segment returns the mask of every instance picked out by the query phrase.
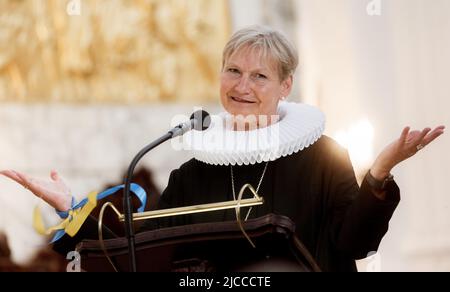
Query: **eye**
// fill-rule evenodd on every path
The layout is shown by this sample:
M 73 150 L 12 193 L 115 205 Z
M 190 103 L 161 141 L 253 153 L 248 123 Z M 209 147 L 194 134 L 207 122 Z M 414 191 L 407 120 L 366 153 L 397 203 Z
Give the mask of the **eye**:
M 232 68 L 228 68 L 227 71 L 228 72 L 235 74 L 239 74 L 240 73 L 238 69 Z
M 268 79 L 266 78 L 268 77 L 263 74 L 257 74 L 257 76 L 256 74 L 257 78 L 262 79 Z

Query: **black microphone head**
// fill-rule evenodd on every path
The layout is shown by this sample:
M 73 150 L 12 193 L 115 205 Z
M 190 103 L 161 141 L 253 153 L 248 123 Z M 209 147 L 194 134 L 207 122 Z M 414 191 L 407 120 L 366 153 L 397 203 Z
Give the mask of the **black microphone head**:
M 197 110 L 191 115 L 190 119 L 195 121 L 194 124 L 194 129 L 200 131 L 206 130 L 210 126 L 211 122 L 211 118 L 208 112 L 207 112 L 203 110 Z

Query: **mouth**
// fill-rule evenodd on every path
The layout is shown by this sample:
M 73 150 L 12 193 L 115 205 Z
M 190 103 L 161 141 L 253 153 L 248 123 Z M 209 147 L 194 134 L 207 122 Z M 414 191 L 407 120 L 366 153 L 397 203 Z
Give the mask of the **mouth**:
M 231 99 L 236 102 L 241 103 L 250 104 L 254 104 L 257 102 L 249 100 L 233 96 L 230 96 Z

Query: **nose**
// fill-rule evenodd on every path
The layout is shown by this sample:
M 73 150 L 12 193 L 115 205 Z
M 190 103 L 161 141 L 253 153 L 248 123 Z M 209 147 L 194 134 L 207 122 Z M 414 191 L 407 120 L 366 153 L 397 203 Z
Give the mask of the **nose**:
M 241 94 L 246 94 L 250 92 L 250 80 L 248 76 L 247 76 L 244 75 L 239 78 L 238 83 L 235 88 L 236 91 Z

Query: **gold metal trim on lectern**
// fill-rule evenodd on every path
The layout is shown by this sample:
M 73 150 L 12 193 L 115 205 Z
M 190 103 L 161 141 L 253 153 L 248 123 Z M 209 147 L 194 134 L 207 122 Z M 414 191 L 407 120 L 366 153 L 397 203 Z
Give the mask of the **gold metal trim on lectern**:
M 241 188 L 239 198 L 241 198 L 244 191 L 248 188 L 253 194 L 255 198 L 237 200 L 206 204 L 183 207 L 174 208 L 151 211 L 140 213 L 133 213 L 133 221 L 137 221 L 151 219 L 183 215 L 207 212 L 211 212 L 221 210 L 249 207 L 260 205 L 264 204 L 264 199 L 258 195 L 254 189 L 250 184 L 246 184 Z M 125 221 L 125 216 L 118 211 L 115 207 L 111 205 L 112 209 L 114 210 L 118 217 L 121 222 Z
M 183 207 L 173 208 L 151 211 L 140 213 L 133 213 L 132 222 L 136 221 L 166 217 L 200 213 L 231 209 L 235 209 L 237 222 L 242 233 L 254 249 L 256 247 L 251 239 L 247 234 L 242 224 L 242 221 L 240 217 L 240 211 L 242 207 L 250 207 L 264 204 L 264 199 L 257 194 L 255 190 L 250 184 L 245 184 L 240 191 L 237 200 L 206 204 L 196 205 Z M 114 269 L 117 270 L 109 255 L 104 244 L 102 228 L 103 224 L 103 218 L 104 212 L 107 207 L 111 207 L 118 217 L 119 221 L 124 222 L 125 218 L 124 214 L 121 214 L 118 210 L 112 203 L 108 202 L 103 205 L 101 209 L 98 224 L 98 231 L 101 247 L 106 257 Z M 241 199 L 246 189 L 250 190 L 254 197 L 249 199 Z

